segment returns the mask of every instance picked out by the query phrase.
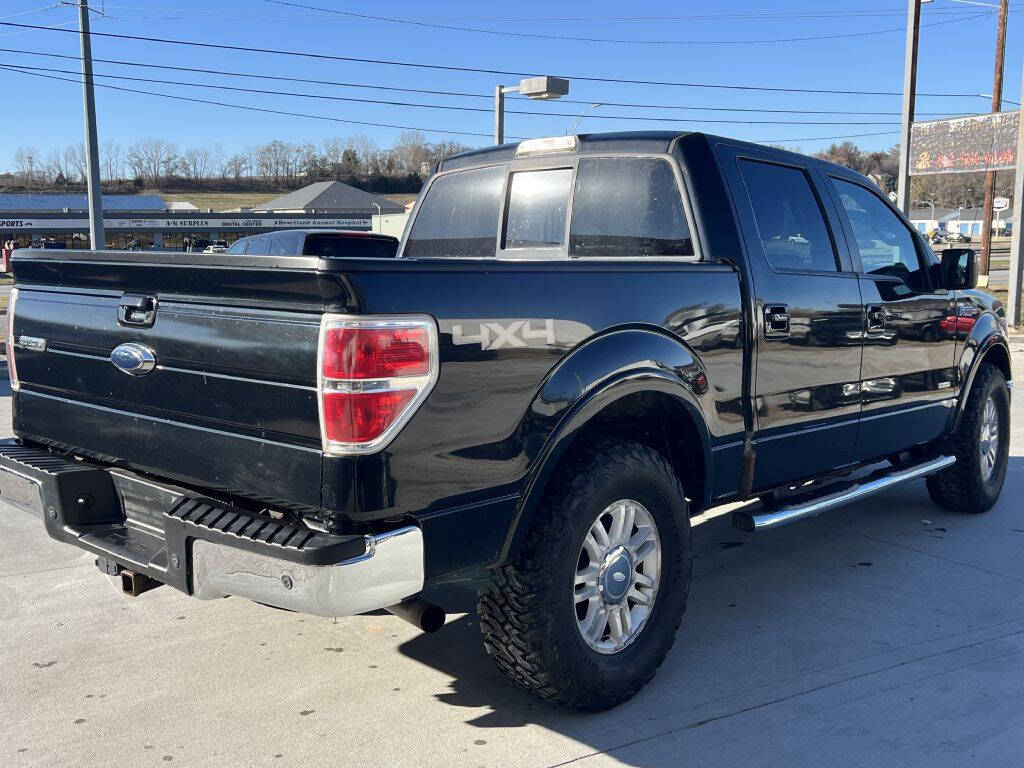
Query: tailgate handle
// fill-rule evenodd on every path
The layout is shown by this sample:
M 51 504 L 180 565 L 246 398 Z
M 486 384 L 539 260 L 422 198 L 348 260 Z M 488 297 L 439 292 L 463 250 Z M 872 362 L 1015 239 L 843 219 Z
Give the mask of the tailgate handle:
M 121 300 L 118 312 L 118 322 L 122 325 L 138 327 L 150 327 L 154 324 L 157 306 L 156 297 L 140 295 L 124 295 Z

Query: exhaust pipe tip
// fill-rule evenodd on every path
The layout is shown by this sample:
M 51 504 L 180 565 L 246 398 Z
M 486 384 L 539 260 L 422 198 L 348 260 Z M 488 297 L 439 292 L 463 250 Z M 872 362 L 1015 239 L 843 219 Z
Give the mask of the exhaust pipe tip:
M 413 599 L 391 606 L 385 609 L 390 613 L 408 622 L 425 633 L 433 633 L 439 630 L 444 626 L 446 619 L 446 613 L 440 606 L 422 599 Z

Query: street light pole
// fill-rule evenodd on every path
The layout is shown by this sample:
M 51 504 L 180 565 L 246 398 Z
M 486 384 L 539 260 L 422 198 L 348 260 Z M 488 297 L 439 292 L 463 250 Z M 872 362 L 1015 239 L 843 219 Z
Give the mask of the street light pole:
M 504 143 L 504 101 L 505 87 L 499 84 L 495 89 L 495 105 L 494 128 L 494 141 L 496 145 L 500 145 Z
M 104 250 L 106 246 L 104 228 L 96 113 L 95 106 L 88 0 L 79 0 L 78 5 L 81 43 L 83 98 L 85 125 L 85 146 L 87 157 L 87 191 L 89 208 L 90 238 L 91 247 L 95 250 Z
M 902 100 L 901 139 L 898 175 L 898 206 L 905 215 L 909 216 L 911 203 L 910 156 L 910 144 L 911 130 L 914 119 L 918 45 L 921 5 L 921 0 L 908 0 L 904 77 Z
M 499 145 L 504 143 L 504 96 L 508 93 L 519 93 L 533 100 L 554 100 L 569 93 L 569 81 L 563 78 L 548 76 L 539 76 L 522 79 L 518 86 L 509 86 L 497 85 L 495 89 L 495 101 L 494 134 L 495 144 Z

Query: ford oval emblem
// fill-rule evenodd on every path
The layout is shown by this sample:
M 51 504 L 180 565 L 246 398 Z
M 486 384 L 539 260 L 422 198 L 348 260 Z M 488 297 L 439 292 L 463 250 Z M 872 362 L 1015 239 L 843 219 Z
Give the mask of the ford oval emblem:
M 118 346 L 110 353 L 110 362 L 120 370 L 128 374 L 136 376 L 143 375 L 152 370 L 156 364 L 156 356 L 152 349 L 142 344 L 136 343 L 126 343 Z

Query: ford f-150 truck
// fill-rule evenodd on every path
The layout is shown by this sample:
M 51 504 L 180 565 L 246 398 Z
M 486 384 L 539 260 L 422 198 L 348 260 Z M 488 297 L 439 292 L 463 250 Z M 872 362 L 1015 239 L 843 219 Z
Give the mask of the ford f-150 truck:
M 814 158 L 698 133 L 654 132 L 535 139 L 461 154 L 442 161 L 419 197 L 396 259 L 282 255 L 21 250 L 12 258 L 16 284 L 8 314 L 15 439 L 0 446 L 0 494 L 39 512 L 49 535 L 87 551 L 133 595 L 164 583 L 200 599 L 237 596 L 284 609 L 337 617 L 386 608 L 429 631 L 445 620 L 436 595 L 456 583 L 475 587 L 485 648 L 508 676 L 547 700 L 585 710 L 608 708 L 633 696 L 653 676 L 672 644 L 691 588 L 690 517 L 725 502 L 750 501 L 732 513 L 735 526 L 755 533 L 922 476 L 935 503 L 965 513 L 985 512 L 999 497 L 1008 463 L 1010 374 L 1006 320 L 1002 304 L 978 290 L 975 253 L 951 248 L 940 260 L 881 192 L 858 173 Z

